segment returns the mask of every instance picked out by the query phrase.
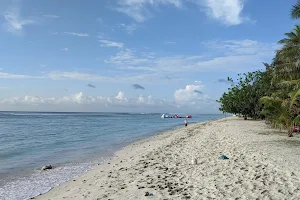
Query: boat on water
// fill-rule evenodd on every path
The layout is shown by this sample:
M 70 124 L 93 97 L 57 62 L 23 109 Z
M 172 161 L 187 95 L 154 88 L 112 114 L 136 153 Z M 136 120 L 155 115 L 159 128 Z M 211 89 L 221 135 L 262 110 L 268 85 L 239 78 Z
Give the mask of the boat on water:
M 188 115 L 183 117 L 178 115 L 179 114 L 175 114 L 171 116 L 167 114 L 162 114 L 161 118 L 192 118 L 192 115 Z

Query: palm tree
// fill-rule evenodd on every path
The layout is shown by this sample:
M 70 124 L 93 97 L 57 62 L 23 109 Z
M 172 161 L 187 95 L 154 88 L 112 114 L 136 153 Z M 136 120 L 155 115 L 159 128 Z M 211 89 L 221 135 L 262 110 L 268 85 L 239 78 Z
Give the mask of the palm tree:
M 291 10 L 291 16 L 293 19 L 297 19 L 300 18 L 300 0 L 298 0 L 296 4 L 294 5 L 293 6 Z
M 274 124 L 272 125 L 290 129 L 294 124 L 298 124 L 300 119 L 299 101 L 300 93 L 300 30 L 300 26 L 296 25 L 292 31 L 284 34 L 287 37 L 277 42 L 282 45 L 282 49 L 278 50 L 272 64 L 275 67 L 270 71 L 273 75 L 272 84 L 274 87 L 271 96 L 261 98 L 261 101 L 264 105 L 263 112 L 268 119 Z M 270 69 L 270 65 L 263 63 L 268 71 Z M 300 0 L 299 0 L 297 6 L 299 6 L 299 18 L 300 16 Z
M 299 79 L 300 77 L 300 59 L 299 61 L 300 55 L 300 26 L 296 25 L 294 29 L 291 32 L 285 33 L 286 38 L 282 39 L 278 43 L 283 45 L 283 47 L 279 50 L 277 52 L 274 60 L 275 68 L 274 74 L 276 79 L 281 80 L 290 80 Z

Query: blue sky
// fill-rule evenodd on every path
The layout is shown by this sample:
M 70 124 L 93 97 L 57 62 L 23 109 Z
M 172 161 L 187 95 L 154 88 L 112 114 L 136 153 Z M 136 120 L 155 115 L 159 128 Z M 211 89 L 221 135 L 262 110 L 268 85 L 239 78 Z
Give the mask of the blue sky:
M 85 1 L 81 0 L 66 1 L 56 0 L 47 1 L 33 0 L 1 0 L 0 5 L 0 110 L 61 111 L 165 112 L 218 113 L 218 105 L 215 101 L 226 91 L 229 85 L 221 80 L 229 77 L 236 77 L 237 73 L 263 69 L 262 62 L 270 62 L 278 45 L 277 41 L 283 38 L 285 32 L 289 32 L 297 22 L 290 19 L 289 12 L 295 1 L 280 0 L 276 1 L 242 0 L 94 0 Z

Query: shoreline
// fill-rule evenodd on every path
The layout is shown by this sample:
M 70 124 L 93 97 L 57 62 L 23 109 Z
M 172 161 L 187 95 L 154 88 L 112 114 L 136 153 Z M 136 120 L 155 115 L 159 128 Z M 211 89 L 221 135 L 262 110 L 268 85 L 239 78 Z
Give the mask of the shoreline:
M 154 124 L 151 129 L 147 128 L 135 131 L 136 133 L 134 137 L 126 137 L 127 139 L 122 141 L 123 144 L 112 145 L 106 152 L 110 152 L 104 154 L 98 151 L 88 156 L 82 157 L 84 160 L 80 159 L 74 162 L 69 162 L 66 156 L 66 162 L 55 162 L 44 163 L 31 168 L 26 168 L 29 173 L 24 173 L 19 169 L 20 175 L 16 175 L 6 176 L 2 181 L 3 183 L 0 189 L 0 198 L 9 199 L 28 199 L 47 192 L 52 189 L 74 178 L 80 177 L 92 169 L 100 163 L 102 163 L 106 160 L 114 156 L 115 152 L 119 151 L 129 145 L 136 142 L 151 138 L 156 135 L 157 135 L 182 127 L 178 124 L 179 120 L 172 121 L 167 120 L 157 125 Z M 41 167 L 50 163 L 54 168 L 51 170 L 41 171 Z M 194 122 L 201 121 L 207 117 L 200 116 L 199 119 L 195 118 Z M 98 143 L 98 147 L 101 147 L 102 143 Z M 158 121 L 161 121 L 160 117 Z M 214 117 L 212 114 L 211 118 Z
M 286 137 L 286 134 L 279 134 L 274 130 L 269 128 L 261 121 L 244 120 L 234 117 L 228 117 L 189 125 L 189 126 L 165 132 L 133 143 L 116 152 L 114 157 L 106 161 L 80 177 L 72 180 L 52 189 L 48 193 L 35 197 L 35 199 L 152 199 L 205 199 L 209 198 L 222 199 L 232 199 L 236 198 L 249 199 L 257 198 L 262 199 L 298 199 L 300 195 L 300 172 L 298 168 L 300 161 L 295 159 L 300 153 L 300 139 L 296 137 L 292 139 Z M 223 154 L 229 157 L 229 160 L 222 160 L 218 157 Z M 146 191 L 154 195 L 150 197 L 145 196 Z
M 113 160 L 118 159 L 118 154 L 123 152 L 121 151 L 126 151 L 127 148 L 134 147 L 137 145 L 142 145 L 143 143 L 150 142 L 156 139 L 157 141 L 158 137 L 169 137 L 172 132 L 177 131 L 187 128 L 180 125 L 176 125 L 176 126 L 170 128 L 166 128 L 165 130 L 158 131 L 154 131 L 152 136 L 144 138 L 138 139 L 132 142 L 127 142 L 129 143 L 125 144 L 118 148 L 118 150 L 113 153 L 113 155 L 106 157 L 102 161 L 102 162 L 96 164 L 95 160 L 91 162 L 95 164 L 93 164 L 91 169 L 84 173 L 79 176 L 72 178 L 68 181 L 60 183 L 58 186 L 53 187 L 46 192 L 36 196 L 29 198 L 32 199 L 36 199 L 43 198 L 43 196 L 55 189 L 60 187 L 63 185 L 70 183 L 75 180 L 81 178 L 87 174 L 96 170 L 100 168 L 99 167 L 112 162 Z M 193 122 L 189 123 L 188 127 L 199 125 L 203 125 L 207 123 L 213 122 L 222 119 L 226 118 L 225 117 L 221 117 L 221 118 L 214 119 L 206 121 L 200 122 Z

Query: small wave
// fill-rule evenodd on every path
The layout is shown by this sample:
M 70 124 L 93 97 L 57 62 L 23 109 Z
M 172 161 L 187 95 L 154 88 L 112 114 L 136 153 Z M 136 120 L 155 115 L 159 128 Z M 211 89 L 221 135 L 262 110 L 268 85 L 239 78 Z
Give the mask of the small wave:
M 55 187 L 64 182 L 68 181 L 72 178 L 75 178 L 92 169 L 93 163 L 82 163 L 80 164 L 74 164 L 65 166 L 61 166 L 48 171 L 36 170 L 31 176 L 27 177 L 23 177 L 18 179 L 11 182 L 8 181 L 5 185 L 0 187 L 0 199 L 7 200 L 18 199 L 23 200 L 31 198 L 47 192 L 54 187 Z

